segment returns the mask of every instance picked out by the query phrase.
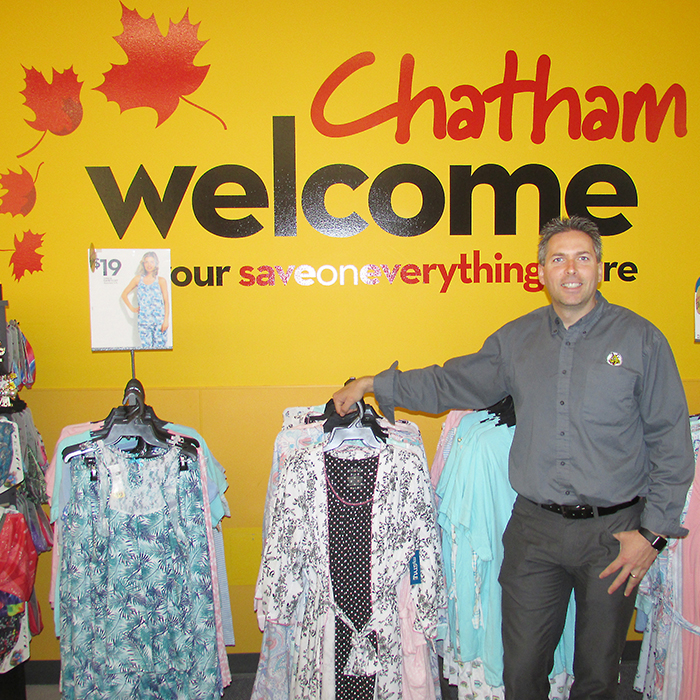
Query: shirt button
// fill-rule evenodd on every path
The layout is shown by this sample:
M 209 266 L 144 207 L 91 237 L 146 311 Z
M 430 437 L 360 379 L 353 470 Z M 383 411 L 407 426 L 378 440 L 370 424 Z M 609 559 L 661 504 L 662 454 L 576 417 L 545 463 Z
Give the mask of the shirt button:
M 561 461 L 560 464 L 561 466 L 565 466 L 565 462 L 563 461 Z
M 565 375 L 567 372 L 566 370 L 563 370 L 562 373 L 563 374 Z
M 570 346 L 571 343 L 568 341 L 566 343 L 567 346 Z
M 561 436 L 564 436 L 565 434 L 564 430 L 563 432 L 562 430 L 560 433 Z
M 560 400 L 560 405 L 562 405 L 562 407 L 565 403 L 563 400 L 561 402 Z

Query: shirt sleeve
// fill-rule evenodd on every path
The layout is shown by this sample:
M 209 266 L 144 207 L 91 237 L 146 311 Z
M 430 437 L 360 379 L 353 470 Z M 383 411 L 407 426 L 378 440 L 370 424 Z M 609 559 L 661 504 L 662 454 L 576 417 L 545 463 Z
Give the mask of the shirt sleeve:
M 398 362 L 374 377 L 374 395 L 384 416 L 391 422 L 395 423 L 394 412 L 396 407 L 436 414 L 455 409 L 478 409 L 490 406 L 508 395 L 506 366 L 501 339 L 502 329 L 489 337 L 479 352 L 447 360 L 444 364 L 403 372 L 398 369 Z
M 694 477 L 694 463 L 688 410 L 684 390 L 670 346 L 662 334 L 654 328 L 652 339 L 648 346 L 645 359 L 645 380 L 640 403 L 640 412 L 644 427 L 644 434 L 650 465 L 645 509 L 642 515 L 642 525 L 652 531 L 662 535 L 674 537 L 684 536 L 688 531 L 679 524 L 688 489 Z

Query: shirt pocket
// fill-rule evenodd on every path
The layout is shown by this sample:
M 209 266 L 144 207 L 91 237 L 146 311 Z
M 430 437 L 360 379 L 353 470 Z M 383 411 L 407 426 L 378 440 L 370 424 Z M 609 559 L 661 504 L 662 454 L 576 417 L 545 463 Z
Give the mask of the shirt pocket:
M 591 369 L 587 372 L 583 399 L 582 416 L 589 423 L 602 426 L 621 427 L 628 425 L 636 416 L 636 406 L 635 387 L 637 374 L 623 367 L 604 366 Z

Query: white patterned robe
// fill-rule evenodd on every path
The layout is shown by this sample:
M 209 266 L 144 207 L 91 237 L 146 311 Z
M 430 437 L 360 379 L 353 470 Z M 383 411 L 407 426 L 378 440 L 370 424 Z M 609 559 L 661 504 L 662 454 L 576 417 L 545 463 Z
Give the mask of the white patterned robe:
M 322 446 L 298 449 L 287 461 L 280 473 L 256 590 L 257 609 L 270 622 L 296 625 L 290 696 L 296 699 L 331 700 L 334 696 L 334 635 L 335 617 L 341 613 L 333 601 L 329 566 L 327 498 Z M 446 605 L 439 539 L 436 527 L 433 494 L 425 459 L 419 450 L 389 444 L 381 448 L 372 509 L 371 578 L 372 615 L 364 629 L 356 631 L 348 669 L 354 674 L 376 674 L 376 700 L 400 700 L 402 655 L 397 596 L 398 585 L 416 551 L 420 560 L 420 582 L 412 585 L 411 592 L 417 612 L 416 625 L 428 641 L 436 637 L 439 612 Z M 373 629 L 377 635 L 377 653 L 366 638 Z M 342 448 L 342 458 L 348 458 L 354 448 Z

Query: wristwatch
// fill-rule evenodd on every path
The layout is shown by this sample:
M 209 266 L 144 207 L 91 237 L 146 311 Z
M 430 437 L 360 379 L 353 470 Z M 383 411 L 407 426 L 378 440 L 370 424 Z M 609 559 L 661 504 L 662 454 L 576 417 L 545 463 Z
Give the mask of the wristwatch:
M 659 535 L 655 534 L 646 528 L 641 527 L 637 529 L 641 535 L 647 539 L 653 548 L 660 552 L 664 549 L 667 544 L 667 539 Z

